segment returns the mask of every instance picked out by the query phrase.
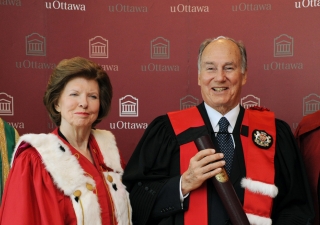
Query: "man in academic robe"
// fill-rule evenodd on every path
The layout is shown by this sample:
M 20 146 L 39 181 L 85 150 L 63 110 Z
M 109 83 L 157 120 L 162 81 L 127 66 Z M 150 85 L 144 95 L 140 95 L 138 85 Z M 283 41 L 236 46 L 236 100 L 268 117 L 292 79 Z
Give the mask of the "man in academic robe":
M 229 168 L 228 175 L 239 200 L 242 205 L 250 224 L 301 225 L 311 224 L 314 214 L 308 184 L 300 153 L 290 128 L 284 121 L 275 118 L 273 113 L 264 108 L 246 109 L 239 105 L 242 87 L 247 81 L 247 64 L 246 51 L 244 45 L 230 38 L 221 36 L 214 39 L 205 40 L 200 46 L 198 61 L 198 83 L 200 87 L 203 101 L 199 106 L 180 111 L 171 112 L 157 118 L 149 125 L 131 157 L 124 172 L 123 181 L 129 191 L 133 212 L 133 225 L 191 225 L 196 224 L 207 225 L 224 225 L 232 223 L 223 203 L 224 199 L 220 197 L 210 179 L 224 171 L 224 167 Z M 193 141 L 205 134 L 209 134 L 216 148 L 196 151 Z M 225 133 L 232 145 L 227 152 L 221 153 L 224 148 L 223 144 L 219 144 L 217 136 Z M 227 131 L 221 131 L 223 126 L 220 120 L 228 120 Z

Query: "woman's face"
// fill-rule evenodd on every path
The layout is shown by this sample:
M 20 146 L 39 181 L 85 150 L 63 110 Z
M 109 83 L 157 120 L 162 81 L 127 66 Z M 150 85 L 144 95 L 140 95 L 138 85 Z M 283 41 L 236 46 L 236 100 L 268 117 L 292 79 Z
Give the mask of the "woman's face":
M 59 125 L 63 127 L 78 128 L 86 128 L 90 129 L 94 121 L 97 119 L 99 111 L 100 104 L 99 93 L 99 87 L 98 83 L 94 80 L 90 80 L 80 77 L 78 77 L 71 80 L 67 83 L 60 96 L 57 104 L 55 108 L 61 115 L 61 125 Z

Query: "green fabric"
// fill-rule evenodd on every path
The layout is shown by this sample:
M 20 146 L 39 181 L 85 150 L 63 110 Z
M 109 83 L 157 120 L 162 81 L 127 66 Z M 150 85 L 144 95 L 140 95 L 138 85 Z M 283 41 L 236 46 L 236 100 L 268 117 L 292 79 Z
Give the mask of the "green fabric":
M 0 135 L 5 135 L 5 137 L 3 137 L 0 140 L 4 140 L 2 139 L 5 138 L 6 141 L 5 146 L 7 153 L 8 158 L 8 162 L 6 163 L 10 164 L 12 157 L 17 138 L 16 134 L 17 134 L 15 129 L 6 122 L 7 121 L 2 120 L 3 124 L 3 130 L 0 131 Z M 0 180 L 1 178 L 0 187 L 0 201 L 1 203 L 4 187 L 3 172 L 3 167 L 4 161 L 3 163 L 3 158 L 1 155 L 0 160 Z M 3 145 L 0 145 L 0 149 L 1 147 Z M 0 119 L 1 121 L 1 117 Z
M 8 155 L 8 160 L 10 164 L 12 157 L 12 156 L 16 142 L 16 136 L 15 129 L 6 122 L 4 121 L 5 132 L 6 136 L 7 149 Z

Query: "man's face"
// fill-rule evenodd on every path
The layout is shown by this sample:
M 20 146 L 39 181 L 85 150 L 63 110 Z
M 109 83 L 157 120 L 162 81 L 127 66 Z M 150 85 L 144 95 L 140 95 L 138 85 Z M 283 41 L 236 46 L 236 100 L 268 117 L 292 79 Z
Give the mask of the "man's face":
M 246 83 L 247 75 L 247 70 L 243 74 L 241 71 L 241 57 L 239 48 L 234 42 L 224 39 L 219 39 L 206 46 L 204 50 L 201 58 L 200 71 L 198 75 L 198 84 L 201 88 L 201 92 L 204 102 L 219 112 L 223 115 L 230 111 L 232 109 L 239 103 L 242 86 Z

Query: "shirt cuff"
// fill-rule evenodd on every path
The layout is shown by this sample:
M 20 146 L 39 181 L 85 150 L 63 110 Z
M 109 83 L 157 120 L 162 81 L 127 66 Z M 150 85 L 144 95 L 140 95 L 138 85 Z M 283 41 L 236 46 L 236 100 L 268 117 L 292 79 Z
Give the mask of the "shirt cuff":
M 182 204 L 184 200 L 184 199 L 189 196 L 189 193 L 188 193 L 185 195 L 184 196 L 182 195 L 181 184 L 182 177 L 180 177 L 179 190 L 180 196 L 180 200 Z

